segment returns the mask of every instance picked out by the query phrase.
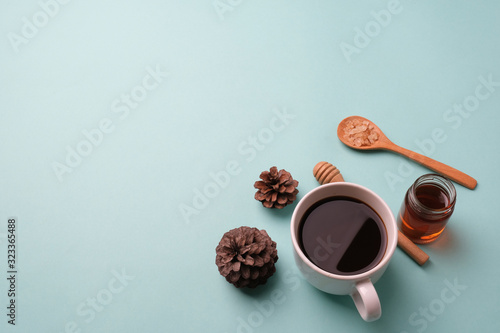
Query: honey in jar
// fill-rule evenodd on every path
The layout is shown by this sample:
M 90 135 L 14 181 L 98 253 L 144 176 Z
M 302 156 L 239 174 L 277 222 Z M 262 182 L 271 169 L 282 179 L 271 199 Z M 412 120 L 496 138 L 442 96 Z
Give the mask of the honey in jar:
M 456 200 L 456 191 L 452 183 L 446 178 L 436 174 L 427 174 L 418 178 L 412 186 L 408 190 L 406 194 L 397 218 L 398 225 L 401 231 L 411 240 L 415 243 L 422 244 L 429 243 L 437 239 L 444 229 L 453 212 Z

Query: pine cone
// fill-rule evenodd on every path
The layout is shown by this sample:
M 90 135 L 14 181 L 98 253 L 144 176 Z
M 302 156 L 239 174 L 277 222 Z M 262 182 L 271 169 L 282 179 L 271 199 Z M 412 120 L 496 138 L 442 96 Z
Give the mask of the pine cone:
M 245 287 L 254 288 L 261 284 L 265 284 L 268 278 L 272 276 L 276 270 L 275 263 L 278 259 L 277 253 L 276 244 L 269 236 L 266 231 L 243 226 L 242 227 L 230 230 L 224 234 L 220 242 L 216 248 L 216 264 L 221 275 L 225 277 L 227 281 L 231 283 L 238 288 Z
M 290 173 L 283 169 L 278 172 L 277 166 L 273 166 L 269 171 L 265 171 L 261 173 L 260 177 L 263 181 L 256 181 L 254 187 L 258 190 L 255 195 L 255 199 L 262 202 L 263 206 L 267 208 L 275 208 L 282 209 L 287 205 L 292 203 L 296 198 L 298 191 L 296 188 L 298 185 L 298 181 L 293 179 Z

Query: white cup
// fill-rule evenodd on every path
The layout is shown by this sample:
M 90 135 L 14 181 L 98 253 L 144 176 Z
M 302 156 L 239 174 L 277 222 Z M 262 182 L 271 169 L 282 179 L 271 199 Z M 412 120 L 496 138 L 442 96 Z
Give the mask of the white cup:
M 323 185 L 316 188 L 305 195 L 298 204 L 293 213 L 291 223 L 291 235 L 296 263 L 304 276 L 313 286 L 327 293 L 339 295 L 351 295 L 354 302 L 362 318 L 366 321 L 374 321 L 381 317 L 381 307 L 378 295 L 373 285 L 382 275 L 386 269 L 397 245 L 398 230 L 396 222 L 391 210 L 383 200 L 374 192 L 360 185 L 346 182 L 338 182 Z M 380 217 L 385 226 L 387 242 L 384 255 L 376 266 L 362 273 L 353 275 L 345 275 L 333 274 L 318 267 L 305 255 L 300 246 L 299 231 L 301 220 L 310 207 L 320 200 L 336 196 L 350 197 L 361 201 L 371 207 Z

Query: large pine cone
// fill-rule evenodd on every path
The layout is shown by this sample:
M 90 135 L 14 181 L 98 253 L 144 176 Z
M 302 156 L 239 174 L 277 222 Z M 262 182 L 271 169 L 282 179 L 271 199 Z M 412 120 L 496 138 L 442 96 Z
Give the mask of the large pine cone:
M 221 275 L 225 277 L 227 281 L 231 283 L 238 288 L 245 287 L 254 288 L 261 284 L 265 284 L 268 278 L 272 276 L 276 270 L 275 263 L 278 259 L 277 253 L 276 244 L 269 236 L 266 231 L 243 226 L 242 227 L 230 230 L 224 234 L 220 242 L 216 248 L 216 264 Z
M 260 177 L 263 181 L 256 181 L 254 187 L 258 189 L 255 195 L 255 199 L 262 202 L 263 206 L 267 208 L 276 208 L 280 209 L 293 202 L 296 198 L 298 191 L 296 188 L 298 185 L 298 181 L 293 179 L 290 173 L 283 169 L 278 172 L 277 166 L 273 166 L 269 171 L 265 171 L 261 173 Z

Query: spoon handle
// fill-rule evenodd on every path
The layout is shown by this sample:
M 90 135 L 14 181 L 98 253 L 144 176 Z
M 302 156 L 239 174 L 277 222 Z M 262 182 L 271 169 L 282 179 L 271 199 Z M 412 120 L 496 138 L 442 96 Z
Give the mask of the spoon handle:
M 423 155 L 417 153 L 407 149 L 401 147 L 394 144 L 386 148 L 407 157 L 412 160 L 442 175 L 443 175 L 461 185 L 465 186 L 466 188 L 473 189 L 477 186 L 477 181 L 472 177 L 460 171 L 445 164 Z

